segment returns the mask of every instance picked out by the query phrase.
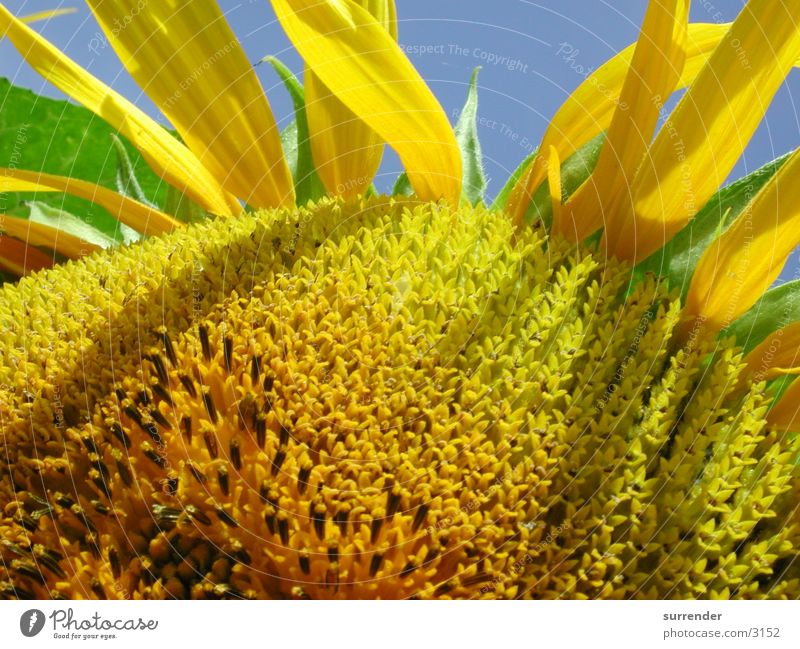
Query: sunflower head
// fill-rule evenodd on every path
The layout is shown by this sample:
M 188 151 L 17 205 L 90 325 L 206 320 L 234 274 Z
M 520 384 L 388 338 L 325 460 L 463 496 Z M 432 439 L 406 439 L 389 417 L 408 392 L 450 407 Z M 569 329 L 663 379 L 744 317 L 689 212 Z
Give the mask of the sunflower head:
M 733 188 L 715 194 L 738 154 L 725 138 L 756 129 L 752 100 L 771 96 L 800 54 L 800 32 L 775 3 L 751 0 L 733 25 L 690 25 L 686 1 L 650 3 L 639 41 L 597 71 L 556 114 L 538 152 L 525 161 L 491 208 L 487 207 L 475 133 L 476 78 L 455 129 L 398 45 L 393 2 L 272 0 L 277 16 L 305 61 L 304 87 L 279 61 L 269 58 L 296 101 L 295 129 L 280 135 L 258 80 L 215 2 L 162 2 L 132 14 L 125 31 L 113 27 L 130 2 L 89 1 L 123 63 L 174 124 L 181 141 L 83 70 L 0 6 L 0 26 L 38 70 L 120 131 L 121 161 L 130 143 L 182 199 L 157 208 L 140 192 L 118 192 L 75 178 L 8 168 L 0 180 L 2 190 L 70 193 L 94 201 L 131 228 L 153 237 L 83 255 L 95 234 L 73 229 L 55 240 L 53 224 L 5 217 L 6 267 L 22 271 L 53 240 L 60 256 L 82 257 L 0 288 L 2 472 L 0 479 L 0 594 L 10 597 L 189 598 L 469 598 L 794 597 L 800 595 L 798 439 L 794 420 L 797 324 L 777 317 L 790 291 L 767 292 L 795 241 L 790 234 L 800 211 L 795 154 L 746 181 L 760 186 L 743 204 Z M 386 142 L 397 151 L 407 171 L 394 196 L 368 196 Z M 686 85 L 690 89 L 654 139 L 661 98 Z M 731 70 L 733 38 L 751 54 L 748 71 Z M 202 60 L 202 82 L 184 82 Z M 184 45 L 165 61 L 161 53 L 178 41 Z M 176 204 L 190 205 L 194 224 Z

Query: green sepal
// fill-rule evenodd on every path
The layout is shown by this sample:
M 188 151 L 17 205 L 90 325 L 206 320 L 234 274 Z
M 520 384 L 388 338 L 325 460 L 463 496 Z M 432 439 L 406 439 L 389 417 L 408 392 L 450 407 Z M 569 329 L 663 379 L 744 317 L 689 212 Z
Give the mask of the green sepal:
M 764 340 L 772 333 L 783 327 L 800 320 L 800 280 L 795 280 L 775 287 L 764 293 L 761 297 L 749 310 L 720 333 L 721 337 L 734 336 L 746 353 L 750 351 Z
M 406 172 L 402 172 L 398 177 L 393 187 L 391 194 L 393 196 L 413 196 L 414 191 Z
M 639 277 L 648 272 L 665 277 L 672 288 L 679 288 L 683 299 L 686 297 L 694 270 L 701 256 L 706 249 L 733 221 L 744 209 L 766 183 L 780 168 L 788 158 L 788 154 L 767 164 L 719 191 L 698 213 L 690 223 L 681 230 L 663 247 L 635 267 L 635 274 Z
M 31 222 L 45 225 L 74 236 L 105 249 L 118 245 L 118 241 L 89 224 L 78 217 L 63 210 L 51 206 L 41 201 L 23 201 L 22 206 L 27 212 L 26 216 Z
M 477 79 L 480 67 L 476 67 L 473 71 L 466 100 L 454 130 L 459 147 L 462 163 L 462 200 L 474 206 L 483 201 L 487 183 L 483 167 L 483 159 L 478 130 L 478 102 Z
M 295 118 L 281 133 L 281 139 L 284 155 L 290 168 L 294 182 L 297 205 L 304 206 L 310 201 L 316 201 L 325 196 L 327 192 L 316 171 L 312 155 L 305 103 L 305 95 L 303 86 L 293 74 L 280 60 L 273 56 L 266 56 L 260 61 L 269 63 L 278 75 L 286 88 L 293 102 Z
M 561 176 L 563 196 L 564 200 L 571 196 L 590 175 L 595 167 L 600 151 L 605 140 L 605 133 L 601 133 L 578 149 L 561 164 Z M 552 206 L 548 183 L 544 181 L 536 190 L 530 204 L 526 210 L 525 221 L 530 223 L 541 219 L 549 227 L 552 221 Z M 503 188 L 493 204 L 493 209 L 504 208 L 510 194 L 517 182 L 527 170 L 537 154 L 534 150 L 520 165 L 514 172 Z
M 492 210 L 503 210 L 513 189 L 522 176 L 528 169 L 538 152 L 538 148 L 526 157 L 514 171 L 508 179 L 503 187 L 494 200 L 491 207 Z

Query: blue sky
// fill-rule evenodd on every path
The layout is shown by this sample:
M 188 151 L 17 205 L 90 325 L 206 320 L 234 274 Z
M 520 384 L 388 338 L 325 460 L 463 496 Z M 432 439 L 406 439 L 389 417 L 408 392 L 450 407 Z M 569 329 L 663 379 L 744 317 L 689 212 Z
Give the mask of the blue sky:
M 510 172 L 538 143 L 550 117 L 587 73 L 636 39 L 646 5 L 646 0 L 549 0 L 537 2 L 522 0 L 398 0 L 400 42 L 454 121 L 463 102 L 472 68 L 480 64 L 480 132 L 492 194 L 497 192 Z M 85 5 L 78 2 L 60 2 L 64 6 L 79 6 L 78 13 L 36 26 L 42 33 L 86 68 L 156 116 L 157 111 L 122 68 L 111 47 L 98 46 L 100 30 Z M 778 93 L 764 121 L 730 178 L 735 178 L 800 145 L 800 121 L 795 103 L 800 97 L 800 72 L 794 71 Z M 268 54 L 277 55 L 298 74 L 303 68 L 273 16 L 268 0 L 223 1 L 219 2 L 253 62 Z M 26 66 L 7 41 L 0 43 L 0 74 L 23 86 L 53 96 L 61 96 Z M 694 0 L 691 19 L 698 22 L 722 22 L 732 20 L 744 4 L 743 0 Z M 257 68 L 277 118 L 284 124 L 292 119 L 291 102 L 271 69 L 264 66 Z M 10 0 L 4 3 L 13 13 L 22 14 L 59 6 L 59 1 Z M 389 189 L 400 167 L 396 158 L 388 152 L 377 183 L 380 189 Z

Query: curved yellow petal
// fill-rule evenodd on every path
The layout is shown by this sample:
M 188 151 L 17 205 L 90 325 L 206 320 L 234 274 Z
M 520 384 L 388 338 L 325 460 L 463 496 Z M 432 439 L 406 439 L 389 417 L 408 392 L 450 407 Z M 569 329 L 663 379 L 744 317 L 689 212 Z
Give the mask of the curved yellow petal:
M 773 0 L 750 0 L 692 85 L 680 102 L 650 148 L 646 160 L 633 184 L 635 228 L 631 228 L 635 237 L 635 261 L 641 260 L 662 246 L 698 212 L 718 189 L 736 163 L 766 111 L 772 98 L 800 55 L 800 22 L 787 4 Z
M 61 8 L 63 9 L 47 10 L 29 14 L 19 17 L 19 20 L 24 23 L 29 24 L 59 16 L 76 13 L 76 8 Z
M 650 0 L 639 37 L 606 138 L 594 171 L 569 200 L 564 209 L 578 217 L 604 215 L 604 242 L 600 244 L 612 256 L 626 259 L 631 257 L 630 245 L 636 243 L 632 237 L 632 206 L 630 196 L 630 188 L 655 131 L 660 111 L 666 99 L 671 95 L 680 79 L 685 60 L 689 5 L 689 0 Z M 553 231 L 559 233 L 563 220 L 553 220 Z
M 636 47 L 635 43 L 620 52 L 587 77 L 561 106 L 550 121 L 539 148 L 540 154 L 531 161 L 529 172 L 520 179 L 509 198 L 508 209 L 517 223 L 521 223 L 534 192 L 547 176 L 547 161 L 543 152 L 555 145 L 561 159 L 565 160 L 597 135 L 608 129 L 617 107 L 628 108 L 619 98 Z M 688 26 L 685 64 L 676 88 L 684 88 L 692 83 L 724 35 L 730 27 L 730 23 L 715 24 L 693 23 Z M 602 217 L 598 214 L 590 227 L 588 234 L 602 226 Z
M 556 148 L 552 146 L 549 148 L 548 161 L 548 184 L 552 207 L 553 219 L 560 218 L 562 207 L 561 163 Z
M 283 156 L 278 129 L 268 102 L 256 74 L 215 0 L 157 0 L 138 12 L 139 0 L 88 0 L 89 5 L 123 64 L 139 85 L 170 120 L 188 146 L 226 189 L 254 207 L 294 206 L 294 187 L 289 168 Z M 117 27 L 121 19 L 125 20 L 124 30 Z
M 442 108 L 423 80 L 387 31 L 366 10 L 349 0 L 271 0 L 280 22 L 306 63 L 334 95 L 398 153 L 416 193 L 423 200 L 436 200 L 443 197 L 455 205 L 459 202 L 462 175 L 460 153 L 454 133 Z
M 684 310 L 690 317 L 701 322 L 711 331 L 715 332 L 725 327 L 751 307 L 778 277 L 787 259 L 800 240 L 800 149 L 789 158 L 780 170 L 762 189 L 724 233 L 706 249 L 695 269 L 689 289 Z
M 228 215 L 239 211 L 239 206 L 223 193 L 221 186 L 190 151 L 141 110 L 86 71 L 46 40 L 25 25 L 0 4 L 0 34 L 7 36 L 28 63 L 48 81 L 117 129 L 138 149 L 149 164 L 160 176 L 214 214 Z
M 92 183 L 72 178 L 36 172 L 5 168 L 0 168 L 0 192 L 23 191 L 40 192 L 64 192 L 97 204 L 109 211 L 119 221 L 145 235 L 159 234 L 173 231 L 182 224 L 159 210 Z
M 352 197 L 362 194 L 369 188 L 380 165 L 383 152 L 383 140 L 366 124 L 362 121 L 333 94 L 316 75 L 310 67 L 306 66 L 304 77 L 306 110 L 309 125 L 311 150 L 316 170 L 327 190 L 331 194 Z M 396 41 L 397 29 L 394 0 L 356 0 L 358 4 L 368 10 Z
M 795 322 L 773 332 L 763 341 L 749 352 L 744 359 L 747 366 L 747 374 L 756 382 L 788 374 L 800 374 L 800 322 Z
M 52 267 L 54 262 L 52 258 L 37 249 L 9 236 L 0 235 L 0 269 L 4 269 L 14 275 L 22 276 L 28 273 Z
M 100 247 L 73 235 L 47 225 L 6 215 L 0 221 L 0 228 L 8 235 L 16 238 L 28 244 L 53 250 L 59 254 L 71 259 L 77 259 L 100 249 Z
M 794 381 L 786 390 L 767 414 L 766 418 L 769 425 L 778 430 L 785 432 L 796 432 L 800 431 L 800 379 Z

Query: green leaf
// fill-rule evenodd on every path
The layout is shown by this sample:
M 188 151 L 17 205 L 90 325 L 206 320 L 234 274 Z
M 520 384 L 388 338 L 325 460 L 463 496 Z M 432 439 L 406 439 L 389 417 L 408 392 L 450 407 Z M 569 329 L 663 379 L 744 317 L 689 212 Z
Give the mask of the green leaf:
M 771 162 L 719 191 L 698 213 L 692 221 L 672 238 L 665 246 L 637 265 L 635 272 L 637 276 L 650 272 L 667 278 L 669 285 L 674 288 L 680 288 L 682 297 L 686 296 L 695 267 L 704 251 L 736 218 L 764 185 L 788 159 L 788 154 Z
M 271 56 L 266 56 L 260 61 L 269 63 L 278 75 L 289 93 L 293 103 L 295 112 L 295 119 L 281 134 L 281 139 L 285 156 L 290 168 L 294 180 L 297 204 L 303 206 L 309 201 L 315 201 L 326 195 L 326 190 L 316 171 L 313 161 L 309 135 L 309 130 L 305 107 L 305 99 L 303 86 L 287 67 L 278 58 Z
M 0 166 L 39 171 L 82 179 L 117 191 L 117 160 L 111 135 L 118 132 L 86 109 L 69 102 L 41 97 L 26 89 L 14 86 L 8 79 L 0 78 Z M 18 213 L 26 211 L 22 203 L 32 199 L 78 217 L 106 235 L 121 239 L 117 220 L 103 208 L 78 198 L 58 193 L 26 193 L 13 192 L 0 194 L 0 212 Z M 133 146 L 123 140 L 124 147 L 128 155 L 131 169 L 138 179 L 143 195 L 152 203 L 161 204 L 167 186 L 150 168 Z
M 477 78 L 480 67 L 476 67 L 473 71 L 470 82 L 467 98 L 458 121 L 455 127 L 455 134 L 460 150 L 463 170 L 462 181 L 462 199 L 467 201 L 472 205 L 476 205 L 483 200 L 487 182 L 483 167 L 483 160 L 478 131 L 478 101 Z
M 65 233 L 70 234 L 104 249 L 117 245 L 115 238 L 107 235 L 90 225 L 86 223 L 76 216 L 40 201 L 25 201 L 23 205 L 27 210 L 27 216 L 30 221 L 49 226 Z
M 775 287 L 767 291 L 749 310 L 720 333 L 720 337 L 735 336 L 738 343 L 748 352 L 767 338 L 770 334 L 787 325 L 800 320 L 800 280 L 795 280 Z
M 538 149 L 527 156 L 522 162 L 514 171 L 508 179 L 492 204 L 491 210 L 500 210 L 504 209 L 511 193 L 519 180 L 526 171 L 538 153 Z
M 415 193 L 406 173 L 402 172 L 398 177 L 395 183 L 391 193 L 392 196 L 411 196 Z

